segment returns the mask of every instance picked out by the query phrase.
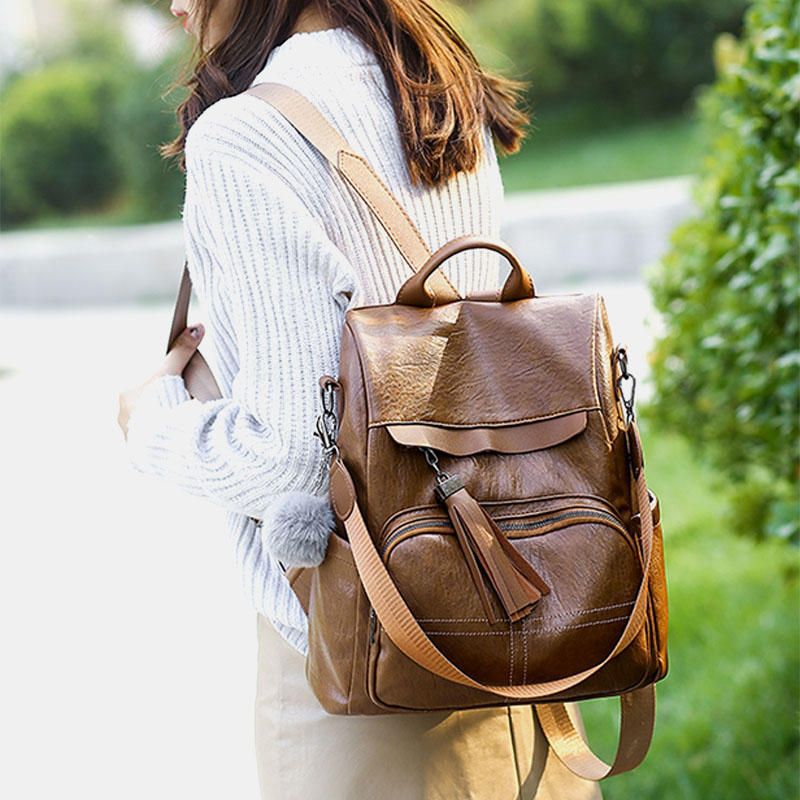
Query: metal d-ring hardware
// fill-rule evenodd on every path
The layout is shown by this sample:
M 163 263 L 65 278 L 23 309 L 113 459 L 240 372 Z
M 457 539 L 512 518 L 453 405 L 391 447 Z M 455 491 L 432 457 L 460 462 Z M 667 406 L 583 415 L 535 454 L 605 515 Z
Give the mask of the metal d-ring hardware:
M 336 383 L 329 381 L 320 387 L 320 392 L 322 411 L 316 418 L 316 429 L 313 435 L 320 438 L 325 455 L 329 458 L 339 457 L 339 449 L 336 441 L 339 429 L 339 425 L 335 407 L 335 395 Z
M 628 425 L 635 420 L 634 403 L 636 384 L 636 379 L 634 375 L 628 371 L 628 361 L 627 352 L 624 347 L 618 346 L 616 350 L 616 360 L 619 366 L 619 375 L 616 380 L 616 386 L 618 393 L 626 414 L 626 424 Z M 629 386 L 629 393 L 626 395 L 625 385 Z

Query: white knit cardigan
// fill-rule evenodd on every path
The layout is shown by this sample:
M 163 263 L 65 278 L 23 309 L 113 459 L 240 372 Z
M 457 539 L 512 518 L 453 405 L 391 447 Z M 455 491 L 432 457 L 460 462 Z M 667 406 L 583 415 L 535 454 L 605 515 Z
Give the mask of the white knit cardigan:
M 275 510 L 299 493 L 319 502 L 327 493 L 327 473 L 319 440 L 312 435 L 318 408 L 318 377 L 337 374 L 340 337 L 346 309 L 361 305 L 391 302 L 411 270 L 361 200 L 294 128 L 270 106 L 253 96 L 239 95 L 214 102 L 191 127 L 186 144 L 187 167 L 183 227 L 190 273 L 204 309 L 208 341 L 203 349 L 220 386 L 224 399 L 204 403 L 190 398 L 180 377 L 164 377 L 150 384 L 131 414 L 127 449 L 134 467 L 226 507 L 235 554 L 251 602 L 301 654 L 307 652 L 307 618 L 270 549 L 270 525 L 257 526 L 248 518 L 275 519 Z M 475 171 L 461 174 L 437 190 L 411 184 L 402 151 L 397 123 L 381 70 L 373 53 L 344 27 L 293 35 L 274 50 L 253 83 L 282 82 L 302 92 L 373 165 L 413 219 L 431 250 L 467 232 L 498 237 L 503 188 L 489 129 L 485 130 L 483 159 Z M 497 255 L 488 251 L 469 251 L 453 257 L 442 269 L 462 295 L 496 288 L 502 275 Z

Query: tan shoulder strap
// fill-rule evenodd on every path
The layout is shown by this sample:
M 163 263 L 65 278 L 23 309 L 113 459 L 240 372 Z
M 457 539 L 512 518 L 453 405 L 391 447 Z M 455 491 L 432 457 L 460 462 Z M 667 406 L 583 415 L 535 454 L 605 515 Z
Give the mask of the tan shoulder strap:
M 520 701 L 533 701 L 560 693 L 578 684 L 597 672 L 633 641 L 645 620 L 653 539 L 653 515 L 643 467 L 639 465 L 635 475 L 635 499 L 640 516 L 641 548 L 643 575 L 629 618 L 617 642 L 605 658 L 593 666 L 578 673 L 546 682 L 512 686 L 484 684 L 463 672 L 444 655 L 419 625 L 394 583 L 373 542 L 359 507 L 354 485 L 344 462 L 338 457 L 330 465 L 330 493 L 334 511 L 345 527 L 356 566 L 367 596 L 388 637 L 406 656 L 430 672 L 451 681 L 504 698 Z M 539 713 L 546 734 L 556 753 L 571 770 L 594 780 L 632 768 L 642 760 L 648 749 L 653 726 L 653 715 L 648 713 L 647 690 L 622 696 L 622 716 L 620 745 L 615 763 L 609 766 L 588 751 L 579 754 L 567 722 L 560 715 L 563 704 L 546 704 L 544 714 Z M 629 433 L 639 448 L 638 431 L 632 421 Z
M 204 402 L 220 398 L 222 394 L 210 368 L 202 354 L 197 349 L 182 373 L 185 386 L 192 397 Z M 191 296 L 192 284 L 187 262 L 184 262 L 180 283 L 172 318 L 166 351 L 170 352 L 176 340 L 187 326 L 188 310 Z
M 263 83 L 250 88 L 246 92 L 274 106 L 328 161 L 347 183 L 351 185 L 389 235 L 397 249 L 414 272 L 418 271 L 432 254 L 418 230 L 401 205 L 365 158 L 352 150 L 342 135 L 304 95 L 285 85 L 277 83 Z M 446 302 L 460 297 L 456 290 L 443 274 L 437 273 L 429 283 L 432 293 Z
M 406 212 L 366 159 L 352 150 L 344 138 L 305 96 L 285 85 L 276 83 L 264 83 L 252 87 L 246 92 L 274 106 L 325 158 L 362 199 L 387 233 L 410 268 L 415 272 L 425 264 L 431 253 L 418 230 Z M 204 401 L 220 397 L 221 393 L 205 360 L 198 351 L 184 371 L 184 380 L 190 395 Z M 167 348 L 167 353 L 186 325 L 191 292 L 191 277 L 185 263 L 177 296 Z M 431 293 L 442 302 L 459 299 L 458 293 L 443 273 L 437 271 L 428 282 Z

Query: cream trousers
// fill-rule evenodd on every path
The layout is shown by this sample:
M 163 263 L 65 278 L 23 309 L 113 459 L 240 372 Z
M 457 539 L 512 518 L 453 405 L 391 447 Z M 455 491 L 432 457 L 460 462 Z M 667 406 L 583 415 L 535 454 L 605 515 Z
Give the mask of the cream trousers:
M 305 680 L 303 656 L 286 643 L 266 618 L 257 614 L 258 662 L 255 713 L 255 741 L 262 800 L 534 800 L 601 800 L 599 785 L 574 777 L 549 750 L 530 706 L 363 717 L 329 715 L 320 705 Z

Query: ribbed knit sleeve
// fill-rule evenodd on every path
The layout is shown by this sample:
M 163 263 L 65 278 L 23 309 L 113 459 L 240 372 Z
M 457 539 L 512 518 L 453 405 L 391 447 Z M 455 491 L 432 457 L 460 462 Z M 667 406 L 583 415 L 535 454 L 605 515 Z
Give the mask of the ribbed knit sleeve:
M 128 451 L 137 470 L 156 475 L 195 495 L 202 495 L 231 511 L 259 518 L 283 492 L 302 491 L 321 496 L 326 488 L 326 472 L 319 441 L 312 434 L 317 411 L 319 376 L 337 373 L 338 348 L 345 311 L 355 288 L 352 271 L 341 251 L 329 239 L 324 228 L 292 189 L 266 169 L 256 167 L 228 152 L 214 150 L 205 142 L 187 148 L 187 181 L 184 217 L 188 241 L 203 241 L 203 250 L 190 250 L 190 270 L 194 259 L 212 259 L 212 264 L 194 264 L 196 270 L 215 279 L 206 282 L 207 300 L 230 311 L 230 335 L 239 361 L 228 398 L 203 403 L 189 399 L 179 377 L 156 380 L 134 409 L 129 426 Z
M 308 646 L 308 620 L 275 556 L 276 514 L 289 509 L 296 491 L 322 498 L 328 485 L 321 444 L 312 434 L 318 409 L 318 377 L 337 374 L 342 327 L 346 308 L 391 302 L 411 269 L 367 207 L 300 133 L 271 106 L 245 93 L 216 101 L 191 126 L 186 141 L 187 170 L 183 222 L 187 259 L 207 333 L 201 346 L 224 398 L 207 403 L 191 400 L 179 375 L 156 379 L 140 394 L 129 422 L 128 451 L 135 467 L 228 509 L 228 529 L 246 593 L 257 610 L 267 616 L 291 645 L 304 654 Z M 375 54 L 346 28 L 295 33 L 272 51 L 254 83 L 273 81 L 298 89 L 374 167 L 408 213 L 431 250 L 466 232 L 498 238 L 503 189 L 490 129 L 484 129 L 485 156 L 472 172 L 463 172 L 438 188 L 411 184 L 390 92 Z M 498 288 L 500 259 L 491 251 L 472 250 L 450 258 L 444 270 L 464 296 Z M 249 517 L 265 520 L 260 528 Z

